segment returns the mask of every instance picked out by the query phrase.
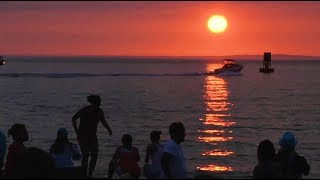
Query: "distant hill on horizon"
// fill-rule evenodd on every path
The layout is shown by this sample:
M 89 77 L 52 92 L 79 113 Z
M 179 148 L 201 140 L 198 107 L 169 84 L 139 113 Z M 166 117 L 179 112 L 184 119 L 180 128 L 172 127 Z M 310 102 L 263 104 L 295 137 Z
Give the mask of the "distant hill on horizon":
M 279 54 L 272 54 L 271 59 L 274 60 L 320 60 L 320 56 L 313 56 L 297 55 Z M 239 55 L 225 56 L 225 58 L 237 59 L 246 60 L 263 60 L 263 54 L 261 55 Z

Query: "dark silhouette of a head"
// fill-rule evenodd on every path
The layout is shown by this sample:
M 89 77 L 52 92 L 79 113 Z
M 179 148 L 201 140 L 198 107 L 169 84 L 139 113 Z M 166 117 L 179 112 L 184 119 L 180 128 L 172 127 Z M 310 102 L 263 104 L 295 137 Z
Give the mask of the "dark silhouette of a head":
M 68 133 L 67 129 L 65 128 L 59 128 L 57 131 L 57 138 L 62 139 L 67 139 Z
M 284 133 L 283 135 L 279 141 L 279 145 L 285 150 L 289 151 L 293 151 L 295 148 L 298 142 L 293 133 L 288 131 L 289 132 Z
M 122 144 L 124 145 L 131 146 L 132 144 L 132 136 L 129 134 L 124 134 L 122 137 Z
M 101 103 L 101 99 L 99 95 L 90 95 L 86 97 L 88 98 L 87 99 L 89 103 L 95 106 L 99 107 Z
M 160 136 L 162 132 L 160 131 L 152 131 L 150 134 L 150 138 L 152 142 L 158 142 L 160 140 Z
M 269 140 L 264 140 L 260 142 L 257 150 L 258 159 L 259 163 L 263 163 L 269 160 L 271 160 L 275 157 L 276 153 L 273 143 Z
M 185 133 L 185 129 L 184 125 L 180 122 L 175 122 L 171 124 L 169 128 L 169 133 L 172 139 L 176 141 L 178 143 L 180 143 L 184 141 L 186 135 Z
M 8 136 L 12 135 L 12 136 L 14 140 L 14 141 L 23 142 L 28 140 L 29 139 L 29 135 L 24 124 L 14 124 L 8 131 Z

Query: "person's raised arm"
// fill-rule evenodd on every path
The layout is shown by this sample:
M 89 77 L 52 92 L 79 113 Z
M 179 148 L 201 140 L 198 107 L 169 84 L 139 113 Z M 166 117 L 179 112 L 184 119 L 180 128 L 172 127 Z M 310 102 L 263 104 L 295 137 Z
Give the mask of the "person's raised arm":
M 100 120 L 103 126 L 109 131 L 109 135 L 112 135 L 112 131 L 105 118 L 103 110 L 101 108 L 100 114 L 100 118 L 101 116 Z
M 173 155 L 169 154 L 171 153 L 164 152 L 163 157 L 162 155 L 161 163 L 162 169 L 164 173 L 168 179 L 169 179 L 173 178 L 171 177 L 170 164 L 173 158 Z

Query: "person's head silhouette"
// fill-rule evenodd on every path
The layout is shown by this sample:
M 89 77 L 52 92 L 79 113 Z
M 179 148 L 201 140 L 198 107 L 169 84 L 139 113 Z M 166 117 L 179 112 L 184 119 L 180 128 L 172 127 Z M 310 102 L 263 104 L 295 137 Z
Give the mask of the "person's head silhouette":
M 185 129 L 184 125 L 180 122 L 175 122 L 171 124 L 169 128 L 169 133 L 171 137 L 175 142 L 179 144 L 184 141 L 186 135 L 185 133 Z
M 279 145 L 284 149 L 287 150 L 291 151 L 289 150 L 294 150 L 296 145 L 297 145 L 298 142 L 295 137 L 294 134 L 288 131 L 289 132 L 284 133 L 282 137 L 279 141 Z
M 150 134 L 150 138 L 151 142 L 155 143 L 153 142 L 159 142 L 161 133 L 161 131 L 152 131 Z
M 257 150 L 257 154 L 259 163 L 263 163 L 269 160 L 272 160 L 276 154 L 276 153 L 273 143 L 269 140 L 264 140 L 260 142 Z
M 14 141 L 21 143 L 28 140 L 29 139 L 29 135 L 24 124 L 14 124 L 8 131 L 8 136 L 12 135 Z
M 122 144 L 126 146 L 132 146 L 132 136 L 129 134 L 124 134 L 122 137 Z
M 91 95 L 87 96 L 87 98 L 88 102 L 94 106 L 99 107 L 100 107 L 101 101 L 101 100 L 100 96 L 96 95 Z

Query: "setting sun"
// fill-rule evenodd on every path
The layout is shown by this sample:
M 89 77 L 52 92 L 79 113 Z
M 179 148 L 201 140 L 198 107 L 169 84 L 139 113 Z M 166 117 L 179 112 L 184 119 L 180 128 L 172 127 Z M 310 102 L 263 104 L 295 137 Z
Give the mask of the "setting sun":
M 224 32 L 227 27 L 228 24 L 227 21 L 224 16 L 220 15 L 213 15 L 213 17 L 212 15 L 208 21 L 208 27 L 211 32 L 216 33 L 220 33 Z

